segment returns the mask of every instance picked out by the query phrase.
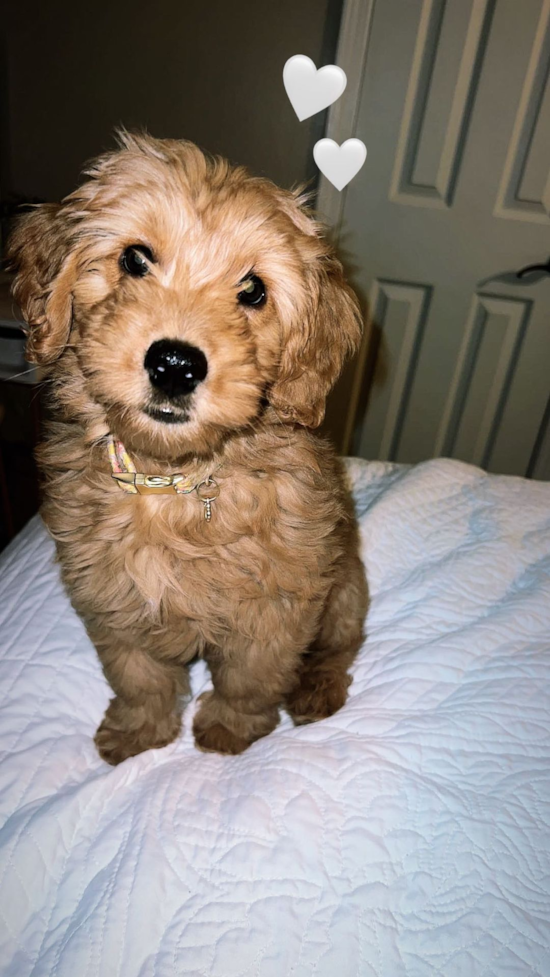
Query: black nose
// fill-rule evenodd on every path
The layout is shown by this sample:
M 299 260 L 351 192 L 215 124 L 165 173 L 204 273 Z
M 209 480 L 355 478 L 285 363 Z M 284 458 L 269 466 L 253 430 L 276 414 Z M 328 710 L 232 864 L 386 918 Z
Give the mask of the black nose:
M 149 348 L 145 356 L 144 365 L 153 386 L 170 398 L 192 393 L 196 387 L 206 376 L 208 367 L 206 357 L 200 349 L 177 340 L 163 339 L 153 343 Z

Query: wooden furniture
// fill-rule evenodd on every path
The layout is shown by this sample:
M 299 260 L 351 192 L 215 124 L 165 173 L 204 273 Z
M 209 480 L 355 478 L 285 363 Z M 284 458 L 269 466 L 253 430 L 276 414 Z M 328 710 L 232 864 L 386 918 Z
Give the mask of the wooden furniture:
M 0 277 L 0 550 L 14 536 L 37 510 L 39 503 L 38 479 L 34 458 L 34 450 L 40 431 L 40 390 L 37 369 L 26 362 L 24 356 L 24 339 L 20 314 L 10 295 L 10 277 L 3 273 Z

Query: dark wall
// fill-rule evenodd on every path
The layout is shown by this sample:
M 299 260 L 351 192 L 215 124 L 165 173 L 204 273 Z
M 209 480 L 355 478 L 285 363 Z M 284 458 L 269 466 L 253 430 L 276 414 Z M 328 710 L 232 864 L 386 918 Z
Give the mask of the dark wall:
M 83 162 L 112 145 L 112 130 L 121 123 L 128 128 L 145 126 L 154 136 L 190 139 L 212 152 L 220 153 L 287 186 L 316 175 L 310 151 L 322 125 L 322 116 L 300 123 L 288 102 L 281 79 L 285 59 L 298 52 L 310 56 L 318 66 L 333 60 L 342 0 L 119 0 L 84 4 L 74 0 L 18 0 L 5 20 L 1 156 L 3 197 L 14 194 L 47 200 L 59 199 L 76 185 Z

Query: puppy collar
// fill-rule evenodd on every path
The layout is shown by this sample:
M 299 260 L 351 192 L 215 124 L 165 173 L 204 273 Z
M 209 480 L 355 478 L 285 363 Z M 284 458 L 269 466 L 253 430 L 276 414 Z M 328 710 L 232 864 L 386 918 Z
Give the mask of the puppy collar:
M 112 478 L 116 480 L 121 489 L 128 494 L 153 495 L 153 494 L 186 495 L 195 492 L 204 507 L 204 519 L 210 522 L 212 513 L 212 503 L 219 497 L 220 487 L 211 474 L 204 479 L 197 481 L 195 477 L 178 473 L 171 475 L 149 475 L 138 473 L 122 442 L 109 435 L 108 442 L 108 451 Z

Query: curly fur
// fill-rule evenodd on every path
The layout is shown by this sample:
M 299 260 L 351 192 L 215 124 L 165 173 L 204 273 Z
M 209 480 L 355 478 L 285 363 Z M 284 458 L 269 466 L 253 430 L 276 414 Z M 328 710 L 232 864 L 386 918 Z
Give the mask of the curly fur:
M 55 541 L 67 590 L 90 635 L 115 695 L 95 736 L 99 753 L 109 764 L 175 739 L 181 724 L 177 698 L 188 689 L 185 665 L 198 654 L 207 658 L 215 689 L 203 697 L 193 724 L 199 748 L 235 754 L 275 728 L 283 703 L 298 724 L 324 718 L 344 704 L 350 679 L 347 671 L 360 645 L 368 599 L 352 506 L 333 449 L 311 432 L 323 419 L 325 398 L 361 334 L 357 301 L 302 199 L 221 160 L 208 158 L 192 144 L 123 133 L 119 149 L 94 161 L 83 185 L 60 204 L 42 205 L 21 219 L 11 241 L 10 256 L 16 272 L 14 292 L 28 325 L 27 355 L 46 368 L 52 417 L 38 455 L 44 478 L 44 518 Z M 199 346 L 208 358 L 208 375 L 192 396 L 187 422 L 161 425 L 142 412 L 152 394 L 143 359 L 151 343 L 168 336 Z M 111 478 L 105 442 L 110 431 L 123 441 L 138 471 L 165 474 L 190 470 L 203 478 L 215 469 L 221 490 L 210 524 L 202 518 L 202 505 L 195 496 L 125 496 Z M 125 247 L 145 243 L 156 257 L 149 275 L 138 280 L 124 274 L 119 259 Z M 245 308 L 237 302 L 238 283 L 253 269 L 266 282 L 268 298 L 263 308 Z

